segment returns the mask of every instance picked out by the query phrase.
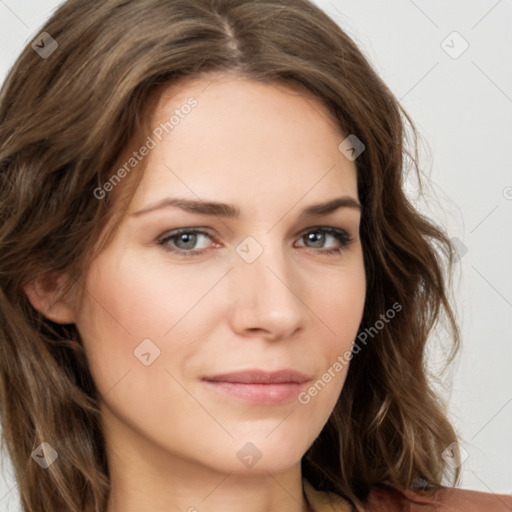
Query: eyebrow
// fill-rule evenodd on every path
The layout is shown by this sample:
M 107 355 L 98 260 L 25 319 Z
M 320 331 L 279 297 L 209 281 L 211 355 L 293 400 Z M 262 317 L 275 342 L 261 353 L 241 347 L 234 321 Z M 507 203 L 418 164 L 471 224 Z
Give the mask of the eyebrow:
M 137 216 L 171 206 L 178 207 L 187 212 L 205 215 L 212 215 L 229 218 L 240 218 L 240 210 L 238 207 L 224 203 L 209 201 L 198 201 L 181 198 L 165 198 L 140 210 L 133 213 L 132 216 Z M 322 203 L 311 205 L 304 209 L 299 216 L 300 219 L 313 216 L 326 216 L 341 208 L 350 208 L 355 209 L 361 212 L 362 208 L 361 204 L 354 198 L 350 196 L 343 196 Z

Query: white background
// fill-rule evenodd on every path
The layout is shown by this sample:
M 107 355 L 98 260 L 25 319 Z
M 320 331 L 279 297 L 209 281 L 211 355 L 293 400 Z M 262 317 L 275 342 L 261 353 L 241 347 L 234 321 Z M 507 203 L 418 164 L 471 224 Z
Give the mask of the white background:
M 450 415 L 461 437 L 461 447 L 469 454 L 464 463 L 461 487 L 489 492 L 512 494 L 512 282 L 510 266 L 512 262 L 512 32 L 512 0 L 431 1 L 423 0 L 332 0 L 317 0 L 318 4 L 329 13 L 356 42 L 414 120 L 423 139 L 422 168 L 432 192 L 441 202 L 418 202 L 417 206 L 444 226 L 450 237 L 457 237 L 465 247 L 457 266 L 455 301 L 463 336 L 462 352 L 440 390 L 449 401 Z M 21 50 L 39 34 L 42 23 L 61 2 L 56 0 L 0 0 L 0 82 Z M 0 475 L 0 510 L 10 512 L 20 508 L 8 458 L 3 453 L 4 475 Z M 433 347 L 433 367 L 442 362 L 437 342 Z M 458 57 L 464 41 L 470 46 Z

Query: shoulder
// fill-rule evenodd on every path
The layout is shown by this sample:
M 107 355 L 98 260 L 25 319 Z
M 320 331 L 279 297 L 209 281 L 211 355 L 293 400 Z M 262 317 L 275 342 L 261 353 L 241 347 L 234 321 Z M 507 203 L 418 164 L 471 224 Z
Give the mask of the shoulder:
M 512 496 L 457 488 L 442 487 L 433 491 L 400 491 L 396 489 L 387 488 L 383 489 L 373 489 L 367 499 L 364 510 L 366 512 L 512 512 Z
M 512 512 L 512 496 L 450 487 L 441 487 L 433 491 L 419 490 L 421 491 L 404 490 L 390 485 L 383 487 L 375 487 L 364 502 L 357 505 L 360 512 Z M 316 490 L 308 481 L 304 479 L 304 491 L 315 512 L 351 512 L 351 505 L 341 497 L 335 494 Z

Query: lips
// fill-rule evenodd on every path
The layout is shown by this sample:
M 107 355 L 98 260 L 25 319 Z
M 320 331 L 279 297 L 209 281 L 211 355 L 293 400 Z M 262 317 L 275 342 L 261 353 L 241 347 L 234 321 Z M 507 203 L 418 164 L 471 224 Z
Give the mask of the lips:
M 294 370 L 288 369 L 271 372 L 258 369 L 249 370 L 236 372 L 217 375 L 204 377 L 203 380 L 214 382 L 239 383 L 242 384 L 271 384 L 294 383 L 301 384 L 311 379 L 308 376 L 300 372 Z
M 271 372 L 258 369 L 249 370 L 209 376 L 202 379 L 206 386 L 215 393 L 234 399 L 261 405 L 277 405 L 287 403 L 295 399 L 310 379 L 307 375 L 294 370 L 288 369 Z

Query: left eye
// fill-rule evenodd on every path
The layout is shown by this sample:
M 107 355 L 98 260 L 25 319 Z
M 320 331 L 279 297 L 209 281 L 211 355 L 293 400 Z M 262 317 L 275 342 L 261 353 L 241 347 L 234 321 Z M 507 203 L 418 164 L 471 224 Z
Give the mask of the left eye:
M 158 240 L 158 244 L 166 251 L 175 253 L 187 257 L 200 255 L 205 253 L 207 249 L 205 248 L 194 249 L 200 237 L 212 238 L 210 234 L 202 230 L 187 228 L 182 228 L 170 232 Z M 322 245 L 326 242 L 326 237 L 331 237 L 340 243 L 340 247 L 329 248 L 315 251 L 326 254 L 337 254 L 341 253 L 343 249 L 353 241 L 346 231 L 337 228 L 328 227 L 313 228 L 301 235 L 300 239 L 304 239 L 318 245 L 312 249 L 319 249 L 318 244 Z

